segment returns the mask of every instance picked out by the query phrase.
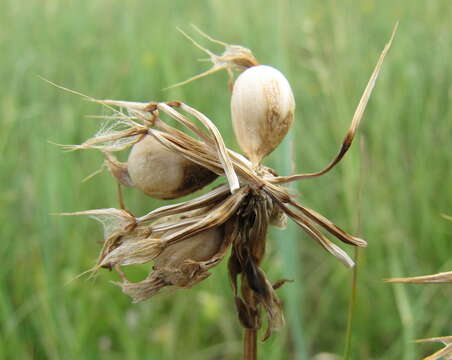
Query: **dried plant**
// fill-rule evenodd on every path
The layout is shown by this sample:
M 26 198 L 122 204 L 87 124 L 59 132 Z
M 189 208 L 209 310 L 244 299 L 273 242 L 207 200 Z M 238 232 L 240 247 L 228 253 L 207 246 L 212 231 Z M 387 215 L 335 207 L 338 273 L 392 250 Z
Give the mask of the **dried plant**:
M 70 145 L 67 149 L 97 149 L 105 154 L 105 163 L 120 185 L 134 187 L 146 194 L 161 198 L 177 198 L 197 190 L 210 182 L 217 176 L 224 176 L 227 182 L 194 199 L 158 208 L 142 216 L 135 216 L 121 203 L 120 209 L 100 209 L 64 214 L 69 215 L 89 215 L 104 224 L 104 243 L 94 270 L 105 268 L 116 270 L 122 279 L 116 284 L 136 302 L 143 301 L 168 288 L 188 288 L 210 276 L 208 270 L 219 263 L 231 248 L 228 264 L 229 274 L 238 317 L 245 330 L 245 359 L 256 359 L 256 333 L 262 327 L 261 312 L 266 312 L 268 326 L 261 340 L 266 339 L 284 324 L 282 304 L 275 291 L 287 280 L 271 282 L 261 267 L 265 252 L 268 225 L 284 227 L 288 216 L 325 249 L 348 267 L 354 266 L 354 262 L 345 251 L 331 241 L 320 231 L 319 227 L 346 244 L 363 247 L 368 244 L 361 239 L 351 235 L 315 211 L 299 203 L 282 185 L 292 181 L 320 176 L 331 170 L 349 150 L 396 29 L 382 52 L 359 103 L 346 136 L 337 155 L 323 170 L 313 173 L 278 176 L 275 171 L 263 165 L 260 161 L 277 147 L 289 129 L 293 119 L 295 103 L 289 83 L 282 73 L 272 67 L 258 64 L 250 49 L 217 41 L 202 33 L 206 38 L 225 47 L 223 55 L 216 55 L 193 42 L 210 56 L 213 68 L 176 86 L 222 69 L 228 70 L 232 84 L 234 71 L 241 72 L 235 82 L 232 92 L 232 120 L 237 140 L 247 157 L 228 149 L 214 123 L 198 110 L 178 101 L 141 103 L 125 101 L 89 99 L 105 106 L 113 112 L 97 134 L 80 145 Z M 151 262 L 155 264 L 146 279 L 136 283 L 130 282 L 120 267 Z M 112 153 L 132 147 L 127 163 L 119 162 Z M 182 131 L 171 125 L 167 118 L 174 120 L 186 131 Z
M 433 284 L 452 283 L 452 271 L 428 275 L 413 277 L 405 277 L 386 279 L 385 282 L 396 283 L 419 284 Z M 452 336 L 445 336 L 443 337 L 436 337 L 417 340 L 417 342 L 421 343 L 428 342 L 437 342 L 442 343 L 446 346 L 444 348 L 425 358 L 422 360 L 436 360 L 443 359 L 448 360 L 452 359 Z M 452 217 L 445 215 L 441 215 L 447 220 L 452 221 Z

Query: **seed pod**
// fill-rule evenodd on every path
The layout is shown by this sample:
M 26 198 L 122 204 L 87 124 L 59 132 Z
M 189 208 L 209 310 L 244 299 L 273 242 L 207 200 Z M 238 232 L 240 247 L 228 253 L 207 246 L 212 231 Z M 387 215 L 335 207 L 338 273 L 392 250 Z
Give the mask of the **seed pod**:
M 155 260 L 153 270 L 146 279 L 137 283 L 133 283 L 126 280 L 116 284 L 121 287 L 124 293 L 132 297 L 134 303 L 146 300 L 158 293 L 160 290 L 168 286 L 174 286 L 178 288 L 188 288 L 198 283 L 206 278 L 210 275 L 208 269 L 217 264 L 224 255 L 227 248 L 224 244 L 225 238 L 225 230 L 224 225 L 206 230 L 167 247 L 158 256 Z
M 240 75 L 235 82 L 232 93 L 231 104 L 232 121 L 237 140 L 241 148 L 249 158 L 253 164 L 257 164 L 277 147 L 287 133 L 293 121 L 295 103 L 290 84 L 281 72 L 274 68 L 266 65 L 260 65 L 249 68 Z
M 129 155 L 128 162 L 128 172 L 131 180 L 134 186 L 148 195 L 155 198 L 164 199 L 172 199 L 181 197 L 200 189 L 214 180 L 218 175 L 201 166 L 166 148 L 150 135 L 144 137 L 141 141 L 134 145 Z
M 224 231 L 223 227 L 216 227 L 204 231 L 177 243 L 169 246 L 163 250 L 161 254 L 157 257 L 153 268 L 157 273 L 159 278 L 165 281 L 165 283 L 181 287 L 188 286 L 200 280 L 204 279 L 207 273 L 197 264 L 208 260 L 217 254 L 224 239 Z

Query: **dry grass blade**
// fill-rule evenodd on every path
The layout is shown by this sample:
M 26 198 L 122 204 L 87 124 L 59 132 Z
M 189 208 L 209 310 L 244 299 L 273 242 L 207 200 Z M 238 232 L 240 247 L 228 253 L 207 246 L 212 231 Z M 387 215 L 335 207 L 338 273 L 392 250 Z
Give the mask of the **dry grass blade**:
M 452 283 L 452 271 L 448 272 L 446 272 L 429 275 L 414 277 L 410 277 L 392 278 L 384 280 L 387 282 L 396 283 L 448 283 Z
M 389 41 L 385 46 L 363 93 L 359 103 L 355 111 L 350 127 L 338 153 L 334 159 L 330 163 L 327 167 L 320 171 L 312 173 L 301 174 L 286 176 L 275 177 L 271 182 L 278 183 L 285 183 L 300 180 L 302 179 L 320 176 L 330 171 L 338 163 L 339 163 L 350 147 L 353 141 L 357 129 L 359 125 L 374 87 L 382 66 L 384 59 L 392 44 L 399 23 L 396 23 Z
M 426 357 L 422 360 L 437 360 L 441 359 L 448 360 L 452 359 L 452 336 L 446 336 L 444 337 L 438 337 L 423 339 L 416 340 L 416 342 L 421 343 L 428 343 L 437 342 L 442 343 L 446 346 L 444 348 L 427 357 Z
M 445 345 L 452 345 L 452 336 L 446 336 L 442 337 L 435 337 L 431 338 L 421 339 L 416 340 L 417 343 L 426 343 L 437 342 L 442 343 Z

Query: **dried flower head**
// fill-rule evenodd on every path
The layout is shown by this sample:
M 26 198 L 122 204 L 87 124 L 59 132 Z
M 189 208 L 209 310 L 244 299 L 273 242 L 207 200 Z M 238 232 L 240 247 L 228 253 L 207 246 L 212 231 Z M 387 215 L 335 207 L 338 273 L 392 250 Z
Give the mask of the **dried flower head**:
M 315 211 L 300 204 L 281 184 L 322 175 L 331 170 L 342 158 L 350 146 L 395 33 L 385 47 L 367 84 L 339 153 L 325 169 L 314 173 L 279 176 L 271 169 L 261 164 L 262 158 L 273 150 L 286 134 L 292 122 L 295 103 L 288 81 L 279 71 L 268 66 L 259 66 L 251 51 L 245 48 L 216 41 L 204 34 L 209 39 L 226 47 L 223 55 L 218 56 L 192 42 L 209 54 L 213 69 L 186 81 L 195 79 L 221 69 L 226 69 L 232 77 L 232 71 L 244 71 L 235 84 L 232 97 L 232 118 L 237 138 L 247 157 L 227 148 L 219 131 L 210 119 L 199 111 L 179 101 L 142 103 L 112 100 L 90 99 L 106 106 L 115 113 L 107 118 L 100 132 L 82 144 L 68 147 L 72 149 L 98 149 L 106 155 L 107 166 L 120 185 L 135 186 L 149 195 L 162 198 L 177 197 L 210 183 L 214 176 L 225 176 L 226 182 L 191 200 L 158 208 L 142 216 L 136 216 L 124 209 L 102 209 L 73 213 L 93 216 L 105 225 L 104 243 L 96 268 L 103 267 L 117 270 L 123 280 L 117 285 L 136 302 L 148 299 L 166 287 L 181 288 L 190 287 L 209 276 L 208 270 L 220 262 L 231 248 L 228 266 L 238 317 L 243 327 L 253 336 L 262 327 L 261 310 L 267 314 L 268 325 L 263 340 L 284 324 L 282 304 L 275 291 L 287 280 L 271 282 L 261 267 L 265 253 L 268 225 L 284 226 L 286 217 L 290 218 L 325 249 L 348 267 L 355 266 L 348 254 L 324 235 L 323 230 L 346 244 L 364 247 L 368 244 L 363 240 L 351 235 Z M 147 278 L 137 283 L 129 282 L 120 267 L 151 262 L 155 263 Z M 112 153 L 132 147 L 128 164 L 119 163 Z M 197 177 L 195 186 L 181 192 L 175 190 L 193 174 Z M 164 174 L 158 159 L 162 155 L 169 166 L 177 169 Z M 193 136 L 168 124 L 166 117 L 173 119 Z M 197 170 L 184 173 L 186 167 Z M 149 142 L 153 145 L 141 150 Z M 159 191 L 149 190 L 148 185 Z

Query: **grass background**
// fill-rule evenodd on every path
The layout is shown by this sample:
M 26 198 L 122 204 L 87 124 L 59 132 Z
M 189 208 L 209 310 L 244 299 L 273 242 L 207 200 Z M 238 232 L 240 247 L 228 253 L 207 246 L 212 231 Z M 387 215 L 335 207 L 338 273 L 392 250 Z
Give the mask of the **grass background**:
M 93 265 L 99 248 L 100 227 L 89 219 L 51 217 L 50 213 L 116 206 L 115 185 L 107 173 L 81 184 L 81 179 L 98 168 L 102 160 L 98 152 L 65 153 L 47 142 L 79 143 L 95 132 L 99 122 L 83 116 L 103 113 L 99 107 L 45 84 L 38 75 L 95 97 L 127 99 L 137 101 L 179 99 L 199 109 L 216 122 L 230 147 L 238 149 L 229 123 L 229 99 L 225 72 L 164 93 L 161 89 L 205 69 L 206 64 L 195 61 L 202 54 L 176 31 L 176 26 L 188 30 L 192 22 L 216 38 L 250 47 L 261 62 L 281 68 L 291 82 L 297 101 L 296 121 L 291 134 L 297 171 L 314 171 L 324 166 L 338 149 L 368 78 L 396 20 L 400 21 L 399 31 L 369 105 L 356 142 L 342 164 L 323 178 L 306 180 L 296 185 L 300 201 L 324 214 L 339 225 L 368 239 L 369 247 L 360 253 L 358 294 L 351 352 L 353 359 L 418 359 L 436 347 L 412 342 L 416 338 L 451 334 L 450 286 L 411 286 L 383 284 L 382 278 L 424 274 L 452 269 L 452 226 L 440 217 L 440 213 L 452 214 L 451 161 L 452 35 L 450 21 L 451 1 L 418 1 L 360 0 L 328 1 L 212 0 L 208 1 L 0 0 L 0 79 L 0 185 L 1 262 L 0 271 L 0 359 L 238 359 L 241 351 L 241 333 L 234 311 L 224 264 L 214 269 L 212 277 L 193 289 L 163 295 L 136 306 L 108 281 L 117 279 L 105 270 L 93 281 L 72 278 Z M 285 277 L 297 280 L 280 291 L 286 304 L 287 326 L 261 346 L 260 359 L 310 359 L 319 352 L 343 353 L 351 273 L 295 227 L 285 232 L 272 231 L 269 241 L 269 252 L 264 267 L 272 279 Z M 287 142 L 268 158 L 267 164 L 286 174 L 290 170 L 291 144 Z M 162 204 L 128 189 L 126 195 L 128 206 L 139 215 Z M 136 279 L 144 276 L 146 268 L 135 270 Z

